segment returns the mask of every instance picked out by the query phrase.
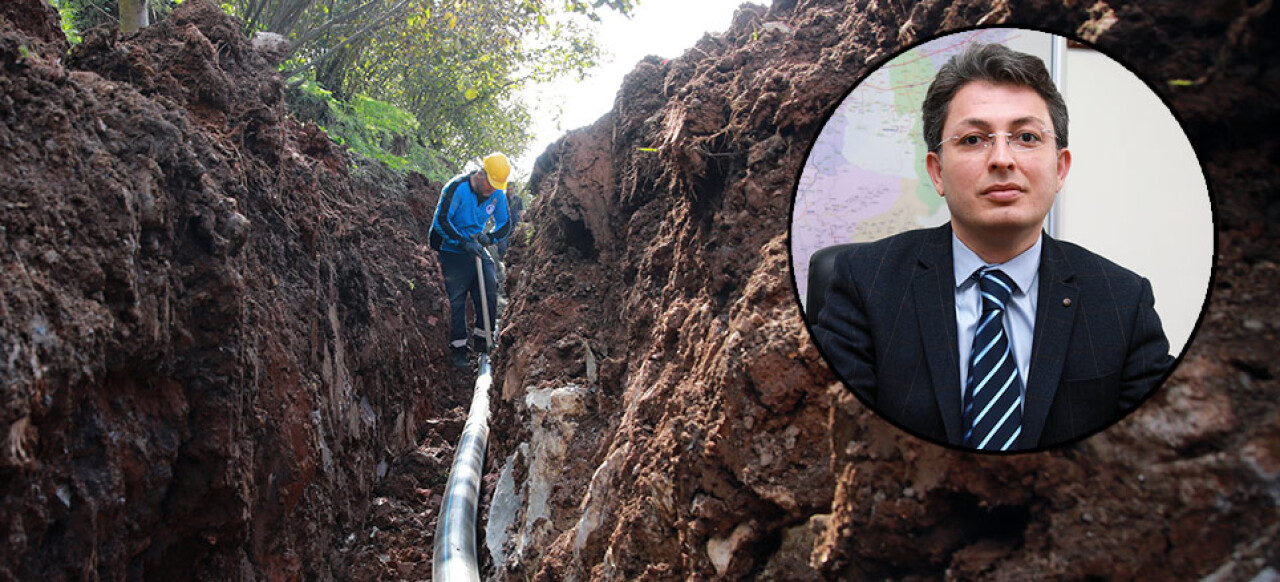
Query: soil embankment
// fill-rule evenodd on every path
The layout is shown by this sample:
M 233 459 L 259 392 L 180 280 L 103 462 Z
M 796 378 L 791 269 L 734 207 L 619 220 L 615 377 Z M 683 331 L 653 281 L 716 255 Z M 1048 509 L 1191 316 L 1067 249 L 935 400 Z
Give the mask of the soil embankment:
M 68 56 L 56 14 L 43 0 L 19 0 L 0 7 L 0 364 L 2 382 L 0 472 L 0 579 L 294 579 L 371 578 L 384 567 L 366 547 L 378 541 L 369 507 L 384 488 L 408 491 L 425 508 L 440 494 L 438 484 L 409 476 L 387 477 L 422 443 L 460 423 L 456 405 L 468 402 L 469 385 L 446 366 L 447 308 L 435 254 L 419 245 L 439 187 L 350 160 L 316 127 L 287 119 L 275 63 L 252 47 L 236 22 L 206 0 L 185 1 L 168 18 L 130 38 L 94 30 Z M 399 560 L 427 576 L 430 545 Z
M 503 396 L 494 450 L 494 505 L 514 508 L 490 515 L 489 545 L 498 551 L 496 579 L 574 580 L 795 579 L 1058 579 L 1119 578 L 1244 580 L 1275 575 L 1280 474 L 1280 388 L 1275 380 L 1277 267 L 1276 138 L 1268 131 L 1280 118 L 1277 46 L 1267 35 L 1278 19 L 1269 2 L 1196 8 L 1173 2 L 1110 3 L 974 2 L 887 3 L 816 0 L 741 8 L 725 33 L 706 36 L 679 59 L 641 61 L 620 88 L 613 111 L 594 125 L 567 135 L 540 158 L 531 181 L 535 235 L 513 260 L 519 266 L 498 370 Z M 1062 450 L 1003 458 L 980 457 L 928 445 L 873 417 L 837 383 L 811 343 L 794 298 L 787 252 L 789 199 L 809 145 L 829 112 L 857 79 L 899 47 L 959 27 L 998 22 L 1027 25 L 1089 40 L 1136 68 L 1171 104 L 1198 148 L 1216 202 L 1220 252 L 1211 306 L 1179 369 L 1154 399 L 1114 429 Z
M 680 59 L 642 61 L 626 80 L 609 115 L 551 146 L 533 172 L 532 237 L 514 245 L 486 494 L 492 501 L 484 542 L 497 557 L 489 573 L 499 580 L 1202 578 L 1265 581 L 1280 571 L 1280 389 L 1275 378 L 1280 204 L 1275 199 L 1280 80 L 1271 1 L 1195 7 L 1173 2 L 856 2 L 779 0 L 770 7 L 743 7 L 726 33 L 704 37 Z M 287 119 L 273 66 L 209 0 L 186 0 L 169 18 L 130 38 L 98 30 L 68 54 L 54 12 L 39 0 L 0 3 L 0 440 L 0 579 L 425 579 L 436 506 L 471 385 L 446 368 L 447 311 L 435 256 L 419 244 L 439 187 L 350 160 L 316 128 Z M 1090 39 L 1137 69 L 1170 103 L 1197 147 L 1215 197 L 1219 255 L 1211 306 L 1177 373 L 1145 408 L 1108 432 L 1056 452 L 984 459 L 927 445 L 873 417 L 835 382 L 803 328 L 791 286 L 786 234 L 790 197 L 808 147 L 828 113 L 856 80 L 897 48 L 939 32 L 1001 21 Z

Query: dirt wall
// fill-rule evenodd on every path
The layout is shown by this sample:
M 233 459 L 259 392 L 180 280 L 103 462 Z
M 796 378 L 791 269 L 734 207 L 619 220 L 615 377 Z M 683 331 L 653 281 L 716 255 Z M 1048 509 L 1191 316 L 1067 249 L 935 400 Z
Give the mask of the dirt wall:
M 1249 580 L 1276 576 L 1280 495 L 1280 390 L 1275 379 L 1277 266 L 1276 137 L 1279 79 L 1273 4 L 1236 2 L 1197 7 L 1171 2 L 858 2 L 781 0 L 768 7 L 742 7 L 725 33 L 706 36 L 679 59 L 641 61 L 624 82 L 609 115 L 555 143 L 539 160 L 531 180 L 533 239 L 512 261 L 519 265 L 498 370 L 502 393 L 490 472 L 510 475 L 494 504 L 522 498 L 523 506 L 488 543 L 506 549 L 492 573 L 498 579 L 572 580 L 809 579 L 1063 579 L 1104 578 Z M 790 198 L 807 150 L 826 117 L 855 81 L 898 48 L 943 32 L 980 23 L 1022 25 L 1085 39 L 1130 65 L 1170 103 L 1196 147 L 1214 196 L 1219 251 L 1210 307 L 1177 372 L 1145 407 L 1109 431 L 1060 450 L 1001 458 L 976 456 L 929 445 L 874 417 L 835 381 L 804 329 L 791 283 L 787 239 Z M 570 436 L 560 449 L 536 446 L 555 434 Z
M 468 385 L 446 368 L 447 308 L 435 255 L 420 245 L 439 186 L 352 160 L 315 127 L 286 119 L 275 63 L 251 47 L 238 24 L 207 0 L 187 0 L 163 21 L 128 38 L 102 28 L 92 31 L 68 54 L 53 10 L 40 0 L 20 0 L 0 8 L 0 305 L 0 440 L 0 556 L 0 579 L 345 579 L 358 560 L 345 553 L 365 526 L 373 493 L 398 457 L 418 444 L 430 420 L 468 398 Z

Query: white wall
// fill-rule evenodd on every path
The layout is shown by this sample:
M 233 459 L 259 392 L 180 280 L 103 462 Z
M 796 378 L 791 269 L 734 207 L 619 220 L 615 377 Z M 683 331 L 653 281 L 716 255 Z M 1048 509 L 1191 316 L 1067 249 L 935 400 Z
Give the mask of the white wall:
M 1193 331 L 1206 295 L 1212 263 L 1213 237 L 1211 209 L 1205 180 L 1195 154 L 1176 120 L 1156 95 L 1133 74 L 1108 57 L 1093 50 L 1067 49 L 1063 91 L 1070 112 L 1069 145 L 1074 159 L 1064 187 L 1057 200 L 1056 237 L 1082 245 L 1151 280 L 1159 314 L 1173 354 L 1178 355 Z

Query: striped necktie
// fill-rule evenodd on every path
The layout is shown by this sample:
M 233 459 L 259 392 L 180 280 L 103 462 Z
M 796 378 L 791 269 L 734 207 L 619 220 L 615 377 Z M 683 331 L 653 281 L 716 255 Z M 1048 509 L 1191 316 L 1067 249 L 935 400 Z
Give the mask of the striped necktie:
M 964 399 L 964 445 L 985 450 L 1011 450 L 1021 431 L 1021 398 L 1022 384 L 1003 321 L 1004 312 L 1016 285 L 1006 274 L 999 270 L 982 268 L 973 275 L 979 282 L 982 299 L 982 310 L 969 359 L 969 371 Z

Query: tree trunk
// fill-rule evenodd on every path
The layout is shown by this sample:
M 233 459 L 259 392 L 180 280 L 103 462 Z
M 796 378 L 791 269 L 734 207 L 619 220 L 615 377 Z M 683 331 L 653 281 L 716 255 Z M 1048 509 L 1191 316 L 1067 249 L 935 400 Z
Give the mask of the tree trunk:
M 128 34 L 135 33 L 149 25 L 149 19 L 146 0 L 119 0 L 120 26 L 121 33 Z

